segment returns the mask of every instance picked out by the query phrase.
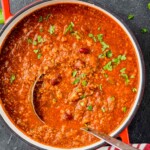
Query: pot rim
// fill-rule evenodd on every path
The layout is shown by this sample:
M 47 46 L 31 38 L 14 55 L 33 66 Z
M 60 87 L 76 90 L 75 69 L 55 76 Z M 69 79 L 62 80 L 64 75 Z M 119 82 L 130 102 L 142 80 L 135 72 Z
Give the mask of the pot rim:
M 116 22 L 124 31 L 128 36 L 134 47 L 137 57 L 139 68 L 139 87 L 135 101 L 128 115 L 124 120 L 119 127 L 118 127 L 109 135 L 114 136 L 115 136 L 122 132 L 124 128 L 128 126 L 129 122 L 130 123 L 138 109 L 141 102 L 144 90 L 145 82 L 145 68 L 143 56 L 139 45 L 135 37 L 124 21 L 117 16 L 109 10 L 107 8 L 103 8 L 99 5 L 97 6 L 93 4 L 86 2 L 75 0 L 54 0 L 50 1 L 48 0 L 44 0 L 46 1 L 41 1 L 34 3 L 28 7 L 26 7 L 19 11 L 14 17 L 9 20 L 7 24 L 2 27 L 0 34 L 0 52 L 2 47 L 2 46 L 7 38 L 8 35 L 21 20 L 35 11 L 43 8 L 48 6 L 60 4 L 64 3 L 75 4 L 79 4 L 87 6 L 98 10 L 102 12 L 108 16 Z M 63 148 L 61 148 L 53 147 L 42 144 L 32 139 L 23 133 L 19 128 L 14 125 L 4 110 L 4 109 L 1 103 L 0 104 L 0 114 L 2 117 L 4 121 L 10 129 L 24 141 L 39 148 L 54 150 L 59 150 Z M 72 150 L 91 149 L 95 149 L 103 145 L 105 141 L 101 140 L 100 142 L 97 142 L 91 145 L 78 148 L 72 148 Z

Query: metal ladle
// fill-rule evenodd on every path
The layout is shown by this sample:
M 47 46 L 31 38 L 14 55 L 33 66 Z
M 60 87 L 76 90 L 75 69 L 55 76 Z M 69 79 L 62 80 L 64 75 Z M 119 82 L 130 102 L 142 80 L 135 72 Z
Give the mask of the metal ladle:
M 93 135 L 98 138 L 103 140 L 107 143 L 113 146 L 114 146 L 120 150 L 139 150 L 127 144 L 125 144 L 125 143 L 110 136 L 102 133 L 100 132 L 98 132 L 89 128 L 88 129 L 82 128 L 80 129 L 82 130 L 92 135 Z
M 31 101 L 32 108 L 36 116 L 39 120 L 40 121 L 43 123 L 45 123 L 40 117 L 37 113 L 35 108 L 34 101 L 34 93 L 35 87 L 40 78 L 43 74 L 42 74 L 38 75 L 38 76 L 34 82 L 30 90 L 29 97 L 30 102 Z

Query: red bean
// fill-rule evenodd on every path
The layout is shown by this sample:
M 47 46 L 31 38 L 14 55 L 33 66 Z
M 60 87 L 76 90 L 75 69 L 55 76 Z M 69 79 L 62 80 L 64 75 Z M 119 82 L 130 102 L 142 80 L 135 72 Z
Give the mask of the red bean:
M 87 48 L 80 48 L 79 51 L 80 53 L 89 54 L 90 52 L 91 51 Z
M 53 86 L 59 84 L 61 82 L 62 78 L 62 77 L 63 76 L 59 75 L 55 78 L 51 79 L 51 83 Z

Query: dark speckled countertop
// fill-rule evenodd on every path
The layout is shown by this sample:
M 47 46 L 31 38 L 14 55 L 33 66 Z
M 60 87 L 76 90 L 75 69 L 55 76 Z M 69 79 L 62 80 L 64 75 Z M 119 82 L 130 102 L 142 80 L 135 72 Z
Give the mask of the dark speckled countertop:
M 132 30 L 138 41 L 142 50 L 144 57 L 146 69 L 146 85 L 143 99 L 139 109 L 136 115 L 129 126 L 129 135 L 131 143 L 146 143 L 144 142 L 150 143 L 150 10 L 148 10 L 147 5 L 150 0 L 87 0 L 88 2 L 97 4 L 98 5 L 104 8 L 106 7 L 109 11 L 110 10 L 121 18 L 130 28 Z M 11 132 L 0 117 L 0 150 L 33 150 L 37 149 L 30 146 L 26 143 L 21 140 L 15 135 Z M 23 7 L 32 2 L 36 0 L 10 0 L 11 4 L 11 9 L 12 13 L 15 13 Z M 149 29 L 149 33 L 143 34 L 141 33 L 140 29 L 144 27 L 146 27 Z M 136 17 L 132 20 L 128 20 L 127 17 L 129 13 L 133 13 Z M 0 24 L 0 28 L 2 27 Z M 0 6 L 1 8 L 1 3 Z

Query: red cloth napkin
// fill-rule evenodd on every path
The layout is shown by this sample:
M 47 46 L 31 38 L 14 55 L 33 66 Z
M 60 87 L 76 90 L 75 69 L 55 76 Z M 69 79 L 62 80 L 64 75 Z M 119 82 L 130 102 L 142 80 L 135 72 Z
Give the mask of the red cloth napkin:
M 150 144 L 132 144 L 132 146 L 140 150 L 150 150 Z M 107 147 L 102 147 L 96 150 L 119 150 L 117 148 L 110 146 L 105 146 Z

